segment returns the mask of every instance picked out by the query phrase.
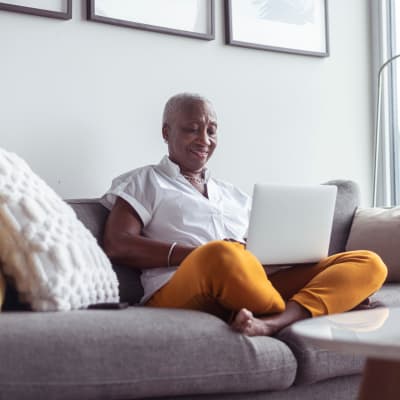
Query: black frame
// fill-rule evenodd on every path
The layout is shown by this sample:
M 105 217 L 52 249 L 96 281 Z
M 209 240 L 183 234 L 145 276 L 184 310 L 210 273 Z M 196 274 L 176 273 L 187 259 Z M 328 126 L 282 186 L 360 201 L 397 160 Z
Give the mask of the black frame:
M 72 18 L 72 0 L 64 0 L 67 7 L 65 12 L 52 11 L 46 9 L 36 8 L 19 5 L 9 4 L 5 2 L 0 2 L 0 10 L 2 10 L 27 14 L 46 17 L 59 19 L 68 20 Z
M 226 44 L 242 47 L 265 50 L 288 53 L 302 55 L 314 56 L 319 57 L 325 57 L 329 56 L 329 39 L 328 16 L 328 0 L 324 0 L 325 21 L 325 51 L 321 52 L 307 51 L 297 49 L 285 48 L 276 46 L 272 46 L 248 42 L 244 42 L 236 40 L 233 40 L 232 11 L 232 4 L 231 0 L 225 0 L 225 32 Z
M 206 40 L 213 40 L 215 37 L 215 7 L 214 0 L 208 0 L 210 5 L 208 14 L 210 30 L 206 33 L 201 33 L 188 31 L 177 29 L 166 28 L 159 26 L 145 24 L 136 22 L 97 15 L 95 13 L 95 0 L 87 0 L 87 19 L 90 20 L 103 23 L 143 30 L 169 34 Z

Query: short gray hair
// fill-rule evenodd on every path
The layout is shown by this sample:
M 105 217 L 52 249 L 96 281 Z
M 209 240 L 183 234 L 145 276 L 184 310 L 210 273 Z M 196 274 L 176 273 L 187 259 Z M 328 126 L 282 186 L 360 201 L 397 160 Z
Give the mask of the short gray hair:
M 183 105 L 190 103 L 197 102 L 201 102 L 209 104 L 213 110 L 212 103 L 206 98 L 198 94 L 194 93 L 180 93 L 173 96 L 169 99 L 165 105 L 162 118 L 162 123 L 163 125 L 169 121 L 170 117 L 180 109 L 181 109 Z

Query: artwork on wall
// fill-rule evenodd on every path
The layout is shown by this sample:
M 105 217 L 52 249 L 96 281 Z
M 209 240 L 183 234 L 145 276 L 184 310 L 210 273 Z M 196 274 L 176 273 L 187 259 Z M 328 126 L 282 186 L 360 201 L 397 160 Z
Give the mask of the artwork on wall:
M 226 34 L 226 44 L 252 48 L 323 57 L 329 55 L 327 0 L 225 0 Z
M 8 1 L 0 1 L 0 10 L 10 11 L 47 17 L 62 19 L 71 19 L 72 15 L 72 0 L 10 0 Z
M 214 39 L 214 0 L 130 0 L 88 0 L 88 19 L 99 22 L 139 29 L 208 40 Z

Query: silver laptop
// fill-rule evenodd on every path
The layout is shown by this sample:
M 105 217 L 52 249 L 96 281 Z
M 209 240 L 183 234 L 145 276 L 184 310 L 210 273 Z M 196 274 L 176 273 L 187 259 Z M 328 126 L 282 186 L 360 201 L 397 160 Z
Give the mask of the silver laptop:
M 253 194 L 253 200 L 249 224 L 247 243 L 247 247 L 259 260 L 263 265 L 282 264 L 287 265 L 301 263 L 317 262 L 328 255 L 337 190 L 337 186 L 323 185 L 295 185 L 255 184 Z

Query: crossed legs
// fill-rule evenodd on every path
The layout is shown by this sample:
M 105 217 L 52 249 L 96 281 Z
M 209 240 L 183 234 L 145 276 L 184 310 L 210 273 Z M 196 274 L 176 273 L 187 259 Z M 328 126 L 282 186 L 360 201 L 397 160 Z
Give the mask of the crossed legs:
M 214 241 L 198 248 L 186 258 L 168 283 L 152 296 L 146 305 L 157 307 L 167 307 L 199 310 L 208 312 L 228 320 L 233 311 L 236 315 L 231 324 L 232 328 L 247 335 L 272 335 L 284 327 L 298 320 L 309 317 L 347 311 L 353 308 L 381 287 L 387 274 L 386 267 L 378 255 L 368 251 L 357 251 L 341 253 L 325 258 L 318 263 L 282 270 L 268 277 L 259 261 L 240 244 L 222 241 Z

